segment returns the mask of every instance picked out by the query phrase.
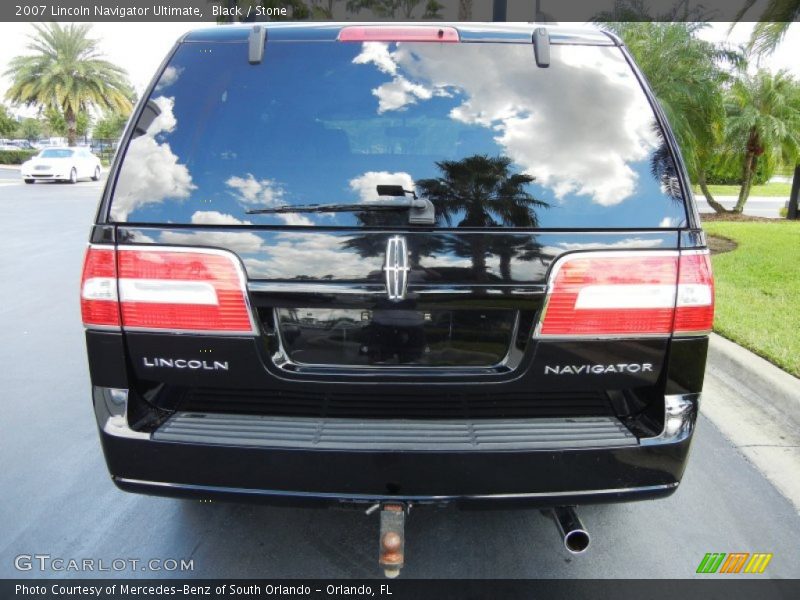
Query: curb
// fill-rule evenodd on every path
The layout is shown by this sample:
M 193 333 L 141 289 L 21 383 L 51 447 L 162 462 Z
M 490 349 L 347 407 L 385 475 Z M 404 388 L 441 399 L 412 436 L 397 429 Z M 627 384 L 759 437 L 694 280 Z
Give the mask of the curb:
M 756 401 L 766 404 L 768 409 L 780 418 L 792 421 L 793 425 L 800 431 L 800 380 L 746 349 L 716 334 L 712 334 L 710 338 L 708 360 L 709 367 L 725 378 L 729 384 L 733 384 L 738 391 Z

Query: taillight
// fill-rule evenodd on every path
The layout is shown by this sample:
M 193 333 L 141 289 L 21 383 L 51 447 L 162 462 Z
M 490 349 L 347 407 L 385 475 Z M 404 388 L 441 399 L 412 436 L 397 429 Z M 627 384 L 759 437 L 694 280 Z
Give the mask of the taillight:
M 679 273 L 674 331 L 678 335 L 703 334 L 710 332 L 713 324 L 714 310 L 714 285 L 710 257 L 708 250 L 700 251 L 683 251 L 680 258 Z
M 364 42 L 368 41 L 385 42 L 444 42 L 451 43 L 460 41 L 459 33 L 455 28 L 446 26 L 388 26 L 379 25 L 375 26 L 347 26 L 341 29 L 338 37 L 338 41 L 353 41 Z
M 124 330 L 146 330 L 209 333 L 232 335 L 252 335 L 255 331 L 247 299 L 245 275 L 237 258 L 229 252 L 220 250 L 161 247 L 129 247 L 119 247 L 116 253 L 116 278 L 112 287 L 116 306 L 118 300 L 119 320 Z M 88 326 L 95 324 L 84 317 L 84 323 Z M 96 248 L 90 248 L 86 260 L 94 252 Z M 114 250 L 102 250 L 113 257 Z
M 708 333 L 713 317 L 713 286 L 707 252 L 671 252 L 628 251 L 622 252 L 591 252 L 569 255 L 556 262 L 551 273 L 545 310 L 537 330 L 537 336 L 588 337 L 606 337 L 666 335 L 673 333 Z
M 81 281 L 81 307 L 82 319 L 85 326 L 99 328 L 113 328 L 118 329 L 120 324 L 117 290 L 115 253 L 114 249 L 95 246 L 90 246 L 85 255 Z

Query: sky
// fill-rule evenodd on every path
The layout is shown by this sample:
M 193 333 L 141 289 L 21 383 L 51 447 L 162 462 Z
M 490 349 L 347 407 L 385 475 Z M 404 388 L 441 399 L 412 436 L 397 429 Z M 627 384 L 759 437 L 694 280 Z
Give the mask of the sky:
M 185 32 L 198 27 L 198 23 L 155 23 L 114 22 L 110 23 L 94 23 L 92 33 L 100 42 L 99 46 L 108 59 L 126 70 L 135 89 L 139 94 L 146 88 L 151 78 L 173 44 Z M 9 84 L 9 79 L 4 75 L 11 57 L 24 53 L 28 35 L 34 31 L 32 24 L 1 22 L 0 27 L 0 102 Z M 787 69 L 800 79 L 800 62 L 797 58 L 800 54 L 800 23 L 792 25 L 781 46 L 770 56 L 762 60 L 762 66 L 772 70 Z M 753 27 L 753 23 L 740 23 L 729 33 L 729 23 L 713 23 L 700 34 L 709 41 L 727 41 L 734 45 L 746 42 Z M 31 110 L 18 109 L 14 111 L 21 114 L 30 114 Z

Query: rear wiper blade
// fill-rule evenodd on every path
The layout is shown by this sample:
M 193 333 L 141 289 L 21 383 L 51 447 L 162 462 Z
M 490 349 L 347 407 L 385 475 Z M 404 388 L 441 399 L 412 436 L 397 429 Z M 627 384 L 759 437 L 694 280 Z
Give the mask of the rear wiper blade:
M 356 212 L 387 211 L 409 210 L 409 222 L 413 224 L 433 224 L 435 220 L 435 210 L 433 204 L 427 199 L 396 198 L 396 199 L 345 204 L 284 205 L 275 207 L 247 210 L 245 214 L 275 214 L 300 213 Z

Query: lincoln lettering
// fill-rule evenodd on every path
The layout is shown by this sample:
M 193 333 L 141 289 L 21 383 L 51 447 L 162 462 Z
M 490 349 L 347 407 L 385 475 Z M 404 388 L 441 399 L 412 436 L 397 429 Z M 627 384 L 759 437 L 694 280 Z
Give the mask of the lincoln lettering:
M 229 367 L 228 361 L 214 361 L 174 358 L 163 358 L 155 357 L 151 358 L 143 357 L 143 365 L 148 368 L 166 368 L 213 371 L 221 370 L 228 371 Z
M 545 365 L 544 370 L 544 374 L 565 375 L 597 374 L 620 373 L 640 373 L 653 372 L 653 365 L 650 363 L 619 363 L 604 365 L 600 364 L 592 365 L 587 364 L 579 365 L 567 365 L 551 366 Z

